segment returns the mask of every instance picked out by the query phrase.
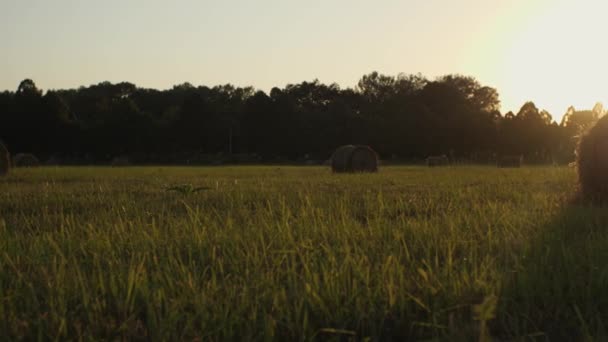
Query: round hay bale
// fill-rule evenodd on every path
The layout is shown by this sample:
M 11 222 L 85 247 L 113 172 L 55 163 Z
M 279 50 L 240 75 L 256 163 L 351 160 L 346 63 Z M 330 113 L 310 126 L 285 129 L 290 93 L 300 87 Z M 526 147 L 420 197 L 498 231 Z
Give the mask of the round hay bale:
M 111 164 L 112 167 L 119 167 L 130 166 L 131 164 L 130 160 L 128 157 L 124 156 L 120 156 L 112 159 Z
M 28 153 L 19 153 L 14 156 L 13 161 L 13 165 L 16 167 L 37 167 L 41 164 L 40 163 L 38 159 L 35 155 Z
M 448 155 L 442 154 L 444 155 L 432 156 L 427 157 L 426 162 L 428 167 L 447 166 L 449 165 L 449 160 L 447 156 Z
M 338 148 L 332 155 L 331 160 L 332 172 L 339 173 L 368 172 L 378 172 L 378 154 L 368 146 L 358 145 L 346 145 Z
M 337 173 L 346 172 L 350 172 L 350 165 L 349 160 L 353 150 L 356 148 L 354 145 L 347 145 L 337 148 L 336 151 L 332 155 L 330 159 L 331 161 L 332 171 Z
M 50 166 L 57 166 L 61 164 L 61 160 L 59 157 L 55 156 L 50 156 L 45 163 L 45 165 Z
M 11 164 L 10 163 L 10 155 L 5 145 L 3 145 L 0 141 L 0 176 L 3 176 L 8 174 L 9 173 Z
M 576 152 L 576 166 L 578 175 L 579 187 L 582 196 L 588 199 L 600 201 L 604 202 L 608 200 L 608 116 L 604 116 L 587 132 L 580 137 Z

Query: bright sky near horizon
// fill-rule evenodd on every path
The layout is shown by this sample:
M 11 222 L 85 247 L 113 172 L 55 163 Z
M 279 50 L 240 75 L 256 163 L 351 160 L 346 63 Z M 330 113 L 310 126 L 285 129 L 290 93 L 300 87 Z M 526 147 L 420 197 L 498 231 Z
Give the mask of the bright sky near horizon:
M 128 81 L 142 87 L 165 89 L 186 81 L 196 85 L 232 84 L 265 90 L 316 78 L 325 83 L 337 82 L 343 88 L 354 87 L 361 76 L 373 71 L 391 75 L 420 73 L 429 78 L 456 73 L 473 76 L 483 84 L 497 88 L 502 104 L 502 112 L 517 111 L 525 101 L 532 100 L 542 109 L 547 109 L 558 122 L 570 104 L 579 109 L 590 108 L 598 101 L 605 102 L 607 94 L 604 84 L 608 78 L 608 69 L 604 61 L 606 24 L 608 2 L 588 0 L 321 0 L 298 1 L 284 0 L 169 1 L 163 0 L 109 0 L 99 1 L 77 0 L 3 0 L 0 4 L 0 90 L 15 90 L 21 80 L 31 77 L 41 89 L 74 88 L 106 81 L 115 82 Z

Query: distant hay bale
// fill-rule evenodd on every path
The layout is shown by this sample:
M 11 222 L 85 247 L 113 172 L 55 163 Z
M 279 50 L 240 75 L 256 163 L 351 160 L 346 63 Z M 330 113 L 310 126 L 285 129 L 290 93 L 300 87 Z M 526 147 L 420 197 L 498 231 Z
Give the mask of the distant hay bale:
M 516 156 L 512 155 L 509 155 L 505 156 L 501 156 L 497 161 L 497 167 L 500 168 L 520 168 L 522 164 L 523 160 L 523 156 L 519 155 Z
M 113 158 L 111 161 L 111 166 L 114 167 L 121 167 L 130 166 L 131 164 L 130 160 L 128 157 L 124 156 L 120 156 Z
M 429 167 L 445 166 L 449 165 L 449 160 L 447 156 L 445 155 L 441 155 L 437 156 L 431 156 L 427 157 L 426 162 Z
M 336 173 L 372 172 L 378 172 L 378 154 L 368 146 L 360 145 L 346 145 L 338 148 L 332 155 L 331 160 L 332 171 Z
M 37 167 L 41 164 L 40 163 L 38 159 L 35 155 L 28 153 L 19 153 L 14 156 L 13 161 L 13 165 L 16 167 Z
M 59 157 L 55 156 L 51 156 L 46 160 L 45 165 L 50 166 L 57 166 L 61 164 L 61 160 Z
M 0 141 L 0 176 L 4 176 L 8 174 L 9 173 L 11 164 L 10 163 L 10 155 L 5 145 L 3 145 Z
M 576 151 L 576 166 L 578 175 L 579 189 L 582 196 L 588 199 L 596 200 L 604 202 L 608 199 L 608 116 L 604 116 L 588 131 L 581 136 Z

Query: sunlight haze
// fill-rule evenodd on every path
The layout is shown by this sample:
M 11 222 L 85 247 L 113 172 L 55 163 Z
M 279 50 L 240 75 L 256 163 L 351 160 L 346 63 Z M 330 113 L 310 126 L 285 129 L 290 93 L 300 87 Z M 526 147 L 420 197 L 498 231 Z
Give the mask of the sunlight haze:
M 209 86 L 228 83 L 266 90 L 316 78 L 325 83 L 337 82 L 343 88 L 354 87 L 362 75 L 375 71 L 390 75 L 420 73 L 428 78 L 457 73 L 475 77 L 483 84 L 497 88 L 502 104 L 501 112 L 517 111 L 524 102 L 531 100 L 540 108 L 548 110 L 558 122 L 571 104 L 578 109 L 591 108 L 598 101 L 605 102 L 604 80 L 608 78 L 608 69 L 604 64 L 604 21 L 608 5 L 600 1 L 499 0 L 495 1 L 472 0 L 454 1 L 441 0 L 407 1 L 386 0 L 381 2 L 340 0 L 303 2 L 271 0 L 253 1 L 72 1 L 9 1 L 0 3 L 0 38 L 3 43 L 0 64 L 0 88 L 14 91 L 21 80 L 31 77 L 41 89 L 75 88 L 105 81 L 115 82 L 128 81 L 142 87 L 166 89 L 183 82 Z

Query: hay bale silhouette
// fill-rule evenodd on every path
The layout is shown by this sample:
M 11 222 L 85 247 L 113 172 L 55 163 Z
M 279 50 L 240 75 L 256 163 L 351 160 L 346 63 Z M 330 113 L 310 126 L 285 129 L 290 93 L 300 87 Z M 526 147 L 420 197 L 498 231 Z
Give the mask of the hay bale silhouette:
M 523 160 L 523 156 L 519 155 L 516 156 L 512 155 L 509 155 L 505 156 L 501 156 L 497 161 L 497 167 L 500 168 L 520 168 L 522 164 Z
M 589 130 L 581 136 L 576 151 L 576 166 L 578 177 L 580 195 L 588 199 L 596 200 L 604 202 L 608 199 L 608 116 L 604 116 Z
M 41 164 L 40 163 L 39 159 L 34 155 L 29 153 L 19 153 L 14 156 L 13 161 L 13 165 L 16 167 L 37 167 Z
M 59 157 L 55 156 L 52 156 L 48 158 L 45 163 L 46 166 L 57 166 L 61 164 L 61 160 Z
M 119 156 L 112 159 L 111 164 L 112 167 L 119 167 L 130 166 L 131 164 L 131 163 L 128 157 L 124 156 Z
M 449 165 L 449 160 L 447 156 L 445 155 L 441 155 L 437 156 L 431 156 L 427 157 L 426 162 L 428 167 L 446 166 Z
M 10 155 L 5 145 L 3 145 L 0 141 L 0 176 L 3 176 L 8 174 L 9 173 L 11 164 L 10 163 Z
M 368 146 L 362 145 L 346 145 L 338 148 L 332 155 L 331 160 L 332 171 L 336 173 L 372 172 L 378 172 L 378 154 Z

